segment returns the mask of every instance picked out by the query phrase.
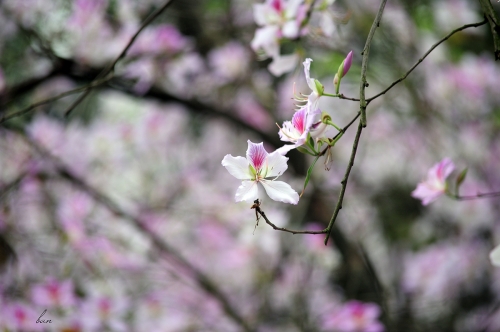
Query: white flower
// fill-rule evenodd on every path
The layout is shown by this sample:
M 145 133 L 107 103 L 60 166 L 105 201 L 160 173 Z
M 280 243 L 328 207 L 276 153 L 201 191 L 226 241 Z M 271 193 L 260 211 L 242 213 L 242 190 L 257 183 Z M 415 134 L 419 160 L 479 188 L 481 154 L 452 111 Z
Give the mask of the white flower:
M 279 132 L 279 136 L 282 141 L 294 143 L 294 145 L 285 145 L 277 150 L 280 154 L 284 155 L 289 151 L 304 144 L 308 138 L 308 133 L 314 138 L 316 133 L 320 135 L 323 133 L 326 126 L 321 121 L 321 111 L 318 109 L 311 113 L 307 113 L 307 107 L 303 107 L 295 113 L 291 121 L 285 121 Z
M 231 175 L 243 181 L 237 190 L 235 197 L 235 201 L 252 201 L 258 198 L 258 190 L 257 183 L 261 183 L 269 197 L 274 200 L 292 204 L 297 204 L 299 199 L 297 192 L 292 189 L 287 183 L 280 181 L 275 181 L 287 168 L 287 162 L 288 158 L 281 155 L 276 151 L 269 154 L 264 148 L 262 143 L 255 144 L 248 140 L 248 146 L 246 158 L 238 156 L 226 155 L 222 161 L 222 165 L 228 170 Z M 274 176 L 274 179 L 268 179 Z

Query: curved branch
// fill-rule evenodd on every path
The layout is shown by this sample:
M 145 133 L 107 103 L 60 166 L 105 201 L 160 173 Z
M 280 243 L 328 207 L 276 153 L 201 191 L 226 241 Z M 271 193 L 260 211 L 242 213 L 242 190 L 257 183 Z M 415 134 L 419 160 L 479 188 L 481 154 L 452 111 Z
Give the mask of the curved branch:
M 354 142 L 348 166 L 347 166 L 345 175 L 341 182 L 341 189 L 337 203 L 335 207 L 334 212 L 331 219 L 328 224 L 327 231 L 324 243 L 327 245 L 329 237 L 330 237 L 332 228 L 340 210 L 342 208 L 342 204 L 350 172 L 354 164 L 354 162 L 361 133 L 364 127 L 361 121 L 359 121 L 358 129 L 356 135 Z
M 369 55 L 371 43 L 376 29 L 379 26 L 385 6 L 387 0 L 382 0 L 378 11 L 374 21 L 369 32 L 362 54 L 363 55 L 362 62 L 361 70 L 360 91 L 360 101 L 361 123 L 364 128 L 367 124 L 366 115 L 366 109 L 367 103 L 365 99 L 365 89 L 368 84 L 366 79 L 366 75 L 368 64 Z
M 326 229 L 320 231 L 296 230 L 291 230 L 284 228 L 278 227 L 269 220 L 265 214 L 261 209 L 257 209 L 256 211 L 265 219 L 266 223 L 270 225 L 274 230 L 277 230 L 294 234 L 324 234 L 328 231 Z
M 89 84 L 85 86 L 64 92 L 60 94 L 49 98 L 35 103 L 19 111 L 10 114 L 6 114 L 0 117 L 0 124 L 9 120 L 26 114 L 38 107 L 52 102 L 61 99 L 65 97 L 85 90 L 94 88 L 107 82 L 114 77 L 112 72 L 108 76 L 98 80 L 96 80 Z
M 111 64 L 104 68 L 94 81 L 106 76 L 113 71 L 116 65 L 126 54 L 136 39 L 146 26 L 148 25 L 164 11 L 168 7 L 173 3 L 173 0 L 167 0 L 164 5 L 159 8 L 150 15 L 142 24 L 137 31 L 132 37 L 129 42 L 119 55 L 115 59 Z M 87 87 L 82 95 L 73 103 L 70 106 L 64 113 L 65 116 L 69 116 L 74 109 L 78 105 L 90 94 L 91 88 Z
M 407 73 L 400 78 L 395 81 L 388 87 L 384 90 L 376 95 L 367 99 L 366 101 L 368 105 L 368 103 L 386 93 L 396 85 L 408 77 L 411 72 L 438 46 L 445 41 L 450 38 L 453 34 L 471 27 L 477 27 L 486 24 L 487 20 L 486 19 L 481 22 L 470 24 L 468 24 L 454 30 L 447 35 L 432 46 L 410 69 Z

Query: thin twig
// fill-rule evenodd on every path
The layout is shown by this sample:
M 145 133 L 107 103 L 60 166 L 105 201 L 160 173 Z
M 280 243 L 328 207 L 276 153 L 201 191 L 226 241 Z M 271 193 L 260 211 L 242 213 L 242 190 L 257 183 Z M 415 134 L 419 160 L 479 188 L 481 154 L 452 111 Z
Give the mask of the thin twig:
M 484 21 L 478 23 L 468 24 L 454 30 L 447 35 L 432 46 L 411 68 L 407 73 L 400 78 L 393 82 L 391 85 L 381 92 L 374 96 L 369 98 L 366 100 L 367 104 L 377 98 L 386 93 L 392 88 L 399 83 L 408 77 L 408 76 L 419 64 L 423 62 L 423 61 L 435 48 L 448 39 L 454 34 L 458 32 L 466 29 L 472 27 L 478 27 L 482 25 L 486 24 L 487 20 L 482 20 Z
M 126 54 L 136 39 L 146 26 L 147 26 L 157 17 L 168 7 L 172 4 L 173 0 L 167 0 L 164 5 L 159 8 L 155 11 L 145 20 L 137 31 L 132 37 L 129 42 L 119 55 L 115 59 L 113 62 L 103 69 L 103 71 L 96 77 L 96 81 L 97 80 L 105 76 L 109 73 L 113 71 L 116 65 Z M 84 92 L 64 113 L 65 116 L 69 116 L 74 109 L 90 94 L 91 88 L 86 88 Z
M 3 115 L 0 119 L 0 124 L 13 118 L 21 116 L 29 112 L 38 107 L 65 97 L 82 91 L 88 89 L 94 88 L 107 82 L 114 77 L 112 73 L 102 79 L 96 80 L 85 86 L 64 92 L 60 94 L 41 101 L 35 103 L 19 111 L 9 114 Z
M 371 44 L 376 28 L 379 26 L 385 6 L 387 0 L 382 0 L 378 11 L 374 21 L 369 32 L 362 54 L 363 55 L 362 62 L 361 70 L 360 91 L 360 101 L 361 123 L 364 128 L 367 124 L 366 115 L 366 109 L 367 103 L 365 99 L 365 89 L 368 84 L 366 78 L 370 48 Z
M 65 166 L 63 162 L 32 140 L 26 137 L 24 137 L 30 145 L 42 155 L 49 158 L 55 163 L 57 171 L 59 175 L 90 195 L 95 201 L 101 204 L 114 214 L 133 223 L 139 231 L 151 239 L 155 248 L 161 252 L 167 254 L 183 267 L 187 269 L 201 287 L 218 301 L 227 315 L 245 331 L 253 331 L 249 324 L 240 315 L 234 308 L 227 298 L 212 280 L 189 262 L 184 257 L 165 241 L 150 230 L 140 219 L 125 211 L 116 203 L 106 195 L 90 185 L 83 179 L 73 174 L 68 167 Z
M 303 231 L 297 230 L 290 230 L 285 228 L 279 227 L 278 227 L 269 220 L 263 211 L 259 208 L 260 209 L 255 210 L 265 219 L 266 223 L 270 225 L 274 230 L 277 230 L 294 234 L 324 234 L 328 231 L 326 229 L 319 231 L 315 231 L 301 230 Z
M 341 99 L 354 101 L 358 101 L 359 103 L 360 99 L 355 98 L 347 97 L 342 94 L 339 94 L 338 98 Z
M 475 195 L 463 196 L 448 196 L 456 200 L 461 201 L 468 200 L 472 200 L 484 198 L 489 198 L 500 197 L 500 192 L 494 192 L 490 193 L 479 193 Z
M 356 135 L 353 145 L 349 163 L 346 169 L 346 172 L 342 181 L 341 182 L 341 189 L 337 203 L 335 207 L 334 212 L 330 221 L 327 228 L 327 231 L 324 243 L 327 245 L 330 234 L 339 212 L 342 208 L 342 204 L 350 172 L 354 164 L 355 157 L 357 152 L 357 149 L 362 130 L 363 130 L 363 126 L 361 121 L 359 121 L 358 129 Z

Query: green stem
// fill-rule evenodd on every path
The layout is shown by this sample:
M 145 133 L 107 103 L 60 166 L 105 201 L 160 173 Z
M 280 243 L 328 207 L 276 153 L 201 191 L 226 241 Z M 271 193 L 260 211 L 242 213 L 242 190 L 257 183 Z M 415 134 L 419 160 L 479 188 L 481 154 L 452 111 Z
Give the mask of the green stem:
M 338 92 L 339 91 L 335 91 L 338 93 L 335 94 L 323 93 L 322 96 L 333 97 L 337 98 L 338 97 L 340 96 Z

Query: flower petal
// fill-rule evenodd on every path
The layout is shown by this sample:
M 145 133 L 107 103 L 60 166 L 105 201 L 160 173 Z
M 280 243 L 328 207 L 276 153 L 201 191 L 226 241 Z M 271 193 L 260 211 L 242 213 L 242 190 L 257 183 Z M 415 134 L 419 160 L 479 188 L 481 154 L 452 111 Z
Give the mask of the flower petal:
M 236 202 L 243 201 L 253 201 L 258 198 L 258 191 L 257 182 L 253 181 L 243 181 L 241 185 L 238 188 L 235 196 L 235 200 Z
M 276 152 L 283 156 L 285 155 L 291 150 L 297 147 L 296 145 L 285 145 L 280 148 L 279 148 L 274 152 Z
M 298 54 L 282 55 L 284 56 L 278 55 L 274 56 L 273 61 L 269 64 L 268 68 L 271 73 L 275 76 L 280 76 L 285 73 L 292 71 L 295 67 L 299 59 Z
M 235 157 L 229 154 L 224 157 L 222 161 L 222 165 L 227 169 L 230 174 L 238 179 L 243 180 L 251 180 L 252 176 L 249 171 L 249 164 L 248 160 L 243 157 L 239 156 Z
M 500 246 L 498 246 L 492 250 L 489 255 L 491 263 L 495 266 L 500 266 Z
M 267 170 L 266 174 L 266 178 L 271 177 L 275 177 L 279 176 L 285 172 L 288 167 L 287 162 L 289 158 L 285 157 L 278 152 L 279 151 L 274 151 L 274 152 L 268 155 L 267 157 L 266 164 Z
M 246 152 L 247 159 L 257 172 L 261 169 L 265 162 L 268 155 L 268 152 L 264 149 L 263 144 L 262 142 L 256 144 L 248 140 L 248 145 L 247 154 Z
M 307 58 L 303 63 L 304 67 L 304 71 L 307 83 L 309 87 L 312 91 L 315 91 L 315 85 L 314 80 L 310 78 L 310 64 L 313 60 L 309 58 Z
M 263 186 L 266 192 L 269 196 L 273 200 L 291 204 L 297 204 L 299 200 L 299 196 L 296 191 L 295 191 L 286 183 L 281 181 L 261 180 L 260 182 Z

